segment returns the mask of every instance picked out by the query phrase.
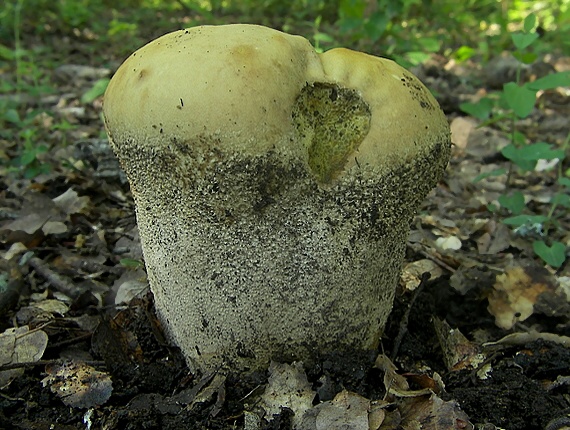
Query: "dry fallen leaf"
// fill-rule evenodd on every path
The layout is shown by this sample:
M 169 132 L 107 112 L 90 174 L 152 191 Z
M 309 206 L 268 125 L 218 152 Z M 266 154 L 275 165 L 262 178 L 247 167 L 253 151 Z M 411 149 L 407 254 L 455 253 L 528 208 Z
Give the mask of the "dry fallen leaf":
M 469 135 L 475 130 L 477 126 L 477 122 L 473 118 L 467 117 L 457 117 L 452 120 L 450 125 L 451 137 L 454 147 L 462 150 L 466 148 L 469 140 Z
M 68 362 L 61 364 L 53 364 L 46 366 L 46 373 L 49 375 L 43 379 L 42 383 L 44 387 L 49 386 L 50 390 L 59 397 L 68 406 L 80 408 L 90 408 L 102 405 L 109 399 L 112 393 L 112 382 L 110 376 L 106 373 L 98 371 L 91 366 L 84 363 Z
M 379 354 L 375 362 L 374 367 L 384 371 L 384 378 L 383 380 L 386 391 L 388 392 L 391 390 L 395 389 L 403 391 L 409 390 L 409 386 L 406 380 L 406 378 L 396 372 L 397 368 L 387 356 L 383 354 Z
M 402 399 L 399 403 L 399 408 L 402 418 L 401 428 L 405 430 L 419 429 L 424 430 L 473 430 L 474 426 L 469 420 L 467 415 L 455 401 L 444 401 L 433 393 L 429 396 L 410 397 Z
M 319 430 L 340 429 L 363 430 L 369 430 L 369 420 L 370 400 L 367 399 L 355 393 L 344 390 L 335 396 L 333 400 L 322 403 L 318 405 L 306 412 L 302 422 L 298 428 L 304 430 Z
M 511 329 L 517 321 L 524 321 L 536 311 L 551 316 L 570 315 L 570 306 L 567 301 L 565 293 L 558 287 L 555 279 L 546 269 L 536 266 L 529 267 L 516 266 L 507 269 L 504 273 L 497 276 L 493 291 L 488 298 L 489 303 L 488 310 L 495 318 L 496 325 L 504 329 Z
M 134 297 L 143 297 L 149 289 L 146 273 L 143 269 L 127 271 L 118 279 L 115 282 L 112 290 L 115 294 L 115 299 L 114 301 L 115 305 L 128 304 Z
M 423 259 L 406 264 L 401 275 L 401 284 L 403 284 L 407 290 L 412 291 L 418 287 L 421 281 L 422 273 L 429 273 L 432 281 L 439 278 L 443 275 L 443 270 L 434 261 L 427 259 Z
M 82 213 L 86 211 L 90 204 L 90 199 L 86 196 L 79 197 L 77 192 L 70 187 L 67 191 L 52 200 L 56 206 L 66 214 L 69 215 L 77 213 Z
M 298 424 L 302 418 L 304 413 L 313 406 L 313 400 L 316 394 L 311 388 L 301 362 L 295 362 L 291 365 L 274 362 L 271 362 L 269 369 L 270 374 L 265 392 L 262 396 L 262 405 L 268 417 L 279 414 L 283 408 L 288 408 L 294 413 L 293 422 Z
M 409 430 L 421 429 L 436 430 L 465 429 L 470 430 L 474 428 L 465 412 L 463 412 L 455 401 L 449 401 L 445 402 L 428 387 L 440 385 L 437 381 L 438 375 L 431 380 L 423 378 L 423 385 L 427 387 L 419 390 L 410 390 L 405 377 L 396 373 L 396 368 L 389 358 L 383 355 L 379 355 L 374 366 L 385 371 L 384 382 L 386 391 L 391 394 L 386 399 L 393 401 L 392 405 L 397 407 L 386 415 L 381 429 L 392 430 L 400 429 Z M 411 378 L 417 383 L 420 379 L 416 374 Z
M 443 354 L 444 361 L 448 370 L 461 370 L 467 368 L 476 368 L 486 359 L 485 355 L 481 354 L 477 345 L 469 340 L 457 329 L 451 328 L 447 322 L 434 317 L 434 326 Z
M 43 331 L 38 329 L 30 331 L 28 325 L 15 328 L 9 328 L 0 335 L 0 365 L 34 362 L 40 360 L 47 346 L 48 340 L 47 334 Z M 0 372 L 0 388 L 4 388 L 8 386 L 11 381 L 24 373 L 24 368 L 6 370 Z

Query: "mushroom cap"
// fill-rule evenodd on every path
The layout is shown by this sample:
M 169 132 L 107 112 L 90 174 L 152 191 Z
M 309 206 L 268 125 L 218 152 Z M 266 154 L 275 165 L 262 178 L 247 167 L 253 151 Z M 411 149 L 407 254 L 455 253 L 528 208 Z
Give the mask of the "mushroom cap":
M 433 146 L 449 141 L 449 129 L 446 119 L 432 95 L 418 79 L 393 61 L 342 48 L 333 49 L 318 55 L 306 39 L 257 25 L 236 24 L 219 26 L 201 26 L 169 33 L 151 42 L 131 55 L 116 72 L 107 89 L 104 100 L 105 123 L 112 145 L 117 149 L 123 142 L 132 141 L 150 149 L 203 136 L 216 137 L 218 148 L 223 151 L 235 151 L 248 155 L 256 155 L 272 150 L 294 158 L 308 159 L 306 145 L 292 145 L 291 141 L 298 140 L 299 131 L 291 118 L 302 89 L 318 83 L 355 91 L 370 109 L 369 122 L 356 145 L 346 149 L 340 170 L 350 169 L 356 164 L 383 170 L 394 163 L 404 163 L 419 153 L 431 151 Z

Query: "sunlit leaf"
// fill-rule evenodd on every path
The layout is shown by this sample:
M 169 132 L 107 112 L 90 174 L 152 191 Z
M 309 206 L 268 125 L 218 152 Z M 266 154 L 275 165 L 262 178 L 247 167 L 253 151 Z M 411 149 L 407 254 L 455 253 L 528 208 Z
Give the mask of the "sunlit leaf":
M 316 32 L 318 33 L 314 34 L 313 39 L 316 41 L 323 42 L 327 43 L 334 42 L 334 38 L 329 35 L 325 33 L 320 32 Z
M 464 45 L 459 48 L 458 48 L 454 54 L 454 57 L 457 62 L 462 62 L 467 60 L 474 56 L 476 52 L 474 48 Z
M 82 95 L 81 100 L 82 103 L 91 103 L 99 97 L 103 95 L 109 83 L 110 79 L 104 78 L 96 81 L 92 87 L 86 92 Z
M 418 65 L 423 63 L 429 59 L 430 55 L 424 52 L 419 52 L 413 51 L 415 52 L 408 52 L 406 55 L 406 59 L 413 65 Z

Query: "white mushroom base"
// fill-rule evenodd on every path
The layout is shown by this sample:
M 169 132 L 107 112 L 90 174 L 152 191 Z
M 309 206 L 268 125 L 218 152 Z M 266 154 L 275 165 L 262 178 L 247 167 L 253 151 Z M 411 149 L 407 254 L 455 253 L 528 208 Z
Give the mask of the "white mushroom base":
M 147 269 L 158 312 L 171 338 L 184 352 L 192 369 L 206 370 L 226 365 L 238 371 L 266 368 L 271 359 L 283 361 L 297 360 L 312 363 L 324 354 L 375 350 L 391 308 L 412 214 L 426 192 L 417 181 L 415 172 L 427 170 L 425 164 L 434 160 L 421 159 L 397 171 L 365 180 L 356 167 L 329 189 L 320 188 L 306 167 L 280 164 L 285 156 L 273 154 L 247 159 L 209 152 L 218 161 L 205 164 L 203 154 L 186 154 L 197 145 L 185 145 L 185 155 L 176 150 L 154 156 L 154 163 L 149 175 L 165 186 L 142 188 L 135 193 L 138 220 Z M 192 179 L 177 177 L 175 166 L 183 161 L 185 170 L 199 167 L 186 165 L 198 159 L 203 171 Z M 426 189 L 432 180 L 424 180 Z M 431 167 L 436 175 L 442 171 Z

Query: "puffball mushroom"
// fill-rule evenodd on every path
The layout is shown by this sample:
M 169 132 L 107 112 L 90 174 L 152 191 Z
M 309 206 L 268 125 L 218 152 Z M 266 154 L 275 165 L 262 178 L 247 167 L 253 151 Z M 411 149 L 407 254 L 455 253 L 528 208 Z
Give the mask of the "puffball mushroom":
M 410 222 L 422 200 L 442 176 L 450 154 L 450 137 L 447 121 L 432 95 L 412 74 L 391 61 L 346 49 L 334 49 L 318 55 L 306 39 L 256 25 L 197 26 L 162 36 L 132 54 L 115 73 L 104 96 L 104 118 L 109 140 L 130 181 L 149 281 L 159 315 L 171 339 L 182 349 L 192 370 L 207 370 L 226 365 L 239 372 L 266 368 L 270 360 L 314 362 L 325 355 L 375 350 L 391 308 L 405 249 Z

